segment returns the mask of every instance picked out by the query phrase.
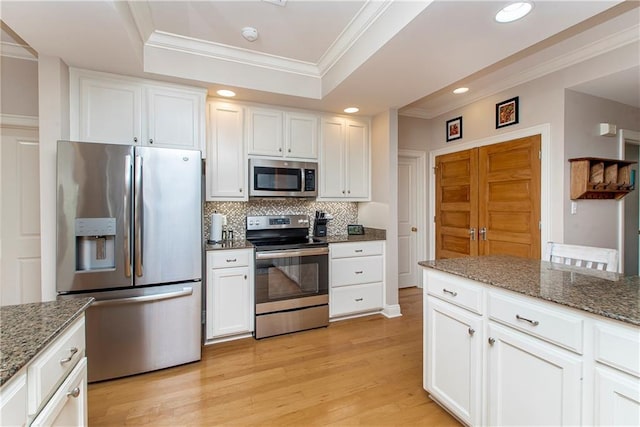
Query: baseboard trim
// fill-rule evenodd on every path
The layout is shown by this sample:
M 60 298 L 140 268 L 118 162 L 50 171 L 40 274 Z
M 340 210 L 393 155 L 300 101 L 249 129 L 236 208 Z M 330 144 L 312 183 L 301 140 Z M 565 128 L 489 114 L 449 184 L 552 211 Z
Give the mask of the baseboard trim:
M 382 313 L 385 317 L 390 318 L 400 317 L 402 316 L 400 304 L 395 304 L 393 305 L 386 305 L 383 310 Z

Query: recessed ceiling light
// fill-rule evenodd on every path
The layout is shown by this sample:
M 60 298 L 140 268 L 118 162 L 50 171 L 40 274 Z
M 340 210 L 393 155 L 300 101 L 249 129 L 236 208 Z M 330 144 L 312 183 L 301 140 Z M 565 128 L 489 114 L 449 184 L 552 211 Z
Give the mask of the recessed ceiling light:
M 460 87 L 453 90 L 454 95 L 455 94 L 461 94 L 465 93 L 469 91 L 469 88 L 465 87 Z
M 524 17 L 531 11 L 533 7 L 533 3 L 528 1 L 518 1 L 509 4 L 503 8 L 496 14 L 495 19 L 498 22 L 503 23 L 507 23 L 515 21 Z
M 345 113 L 349 113 L 350 114 L 355 113 L 359 111 L 359 108 L 355 107 L 347 107 L 349 108 L 345 108 L 344 111 Z
M 236 93 L 230 90 L 222 89 L 215 92 L 219 95 L 225 97 L 233 97 L 237 94 Z

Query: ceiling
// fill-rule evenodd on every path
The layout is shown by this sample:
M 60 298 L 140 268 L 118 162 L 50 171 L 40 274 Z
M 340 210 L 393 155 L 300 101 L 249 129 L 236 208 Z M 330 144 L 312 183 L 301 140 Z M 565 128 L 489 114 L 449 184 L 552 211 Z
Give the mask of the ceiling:
M 236 99 L 340 113 L 347 106 L 359 106 L 361 115 L 372 115 L 397 107 L 403 114 L 430 118 L 478 98 L 520 83 L 519 79 L 536 77 L 531 70 L 543 63 L 562 67 L 562 59 L 594 42 L 585 35 L 592 31 L 595 37 L 603 37 L 594 27 L 610 25 L 609 32 L 628 31 L 638 41 L 638 1 L 536 1 L 532 14 L 512 24 L 497 24 L 492 17 L 508 1 L 409 1 L 373 0 L 347 1 L 259 0 L 231 1 L 11 1 L 3 0 L 0 4 L 2 20 L 39 55 L 58 56 L 70 66 L 191 84 L 208 88 L 212 96 L 218 88 L 230 88 L 238 92 Z M 604 97 L 614 94 L 623 102 L 632 105 L 634 93 L 638 93 L 638 68 L 611 79 L 587 83 L 576 89 Z M 461 83 L 482 88 L 463 98 L 450 95 L 450 89 Z M 251 43 L 242 37 L 241 29 L 247 26 L 256 27 L 260 36 Z M 632 81 L 632 88 L 620 85 L 624 81 Z M 553 67 L 547 66 L 538 73 L 548 72 Z

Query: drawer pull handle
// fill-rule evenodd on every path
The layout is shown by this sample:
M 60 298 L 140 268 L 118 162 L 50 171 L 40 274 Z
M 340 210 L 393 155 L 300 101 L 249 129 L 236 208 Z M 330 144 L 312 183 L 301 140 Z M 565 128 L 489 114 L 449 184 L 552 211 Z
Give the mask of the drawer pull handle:
M 457 292 L 448 290 L 445 288 L 443 288 L 443 292 L 446 293 L 450 294 L 451 296 L 455 297 L 457 296 Z
M 235 262 L 237 261 L 237 258 L 233 259 L 226 259 L 227 264 L 228 263 Z
M 535 326 L 539 325 L 539 321 L 535 320 L 528 319 L 516 314 L 516 319 L 518 320 L 525 321 L 529 323 L 534 326 Z
M 475 330 L 472 328 L 468 328 L 468 333 L 471 337 L 472 336 L 475 334 Z
M 495 339 L 491 337 L 488 338 L 488 343 L 493 346 L 495 342 Z
M 364 251 L 361 249 L 357 249 L 353 251 L 355 251 L 355 253 L 361 253 Z
M 80 389 L 79 387 L 75 387 L 74 389 L 66 393 L 66 396 L 69 397 L 77 398 L 80 394 Z
M 74 347 L 73 347 L 69 349 L 70 355 L 66 358 L 59 360 L 60 364 L 64 364 L 70 362 L 75 354 L 78 352 L 78 348 Z
M 355 301 L 358 302 L 363 301 L 363 298 L 356 298 Z
M 363 274 L 363 271 L 355 271 L 355 274 Z

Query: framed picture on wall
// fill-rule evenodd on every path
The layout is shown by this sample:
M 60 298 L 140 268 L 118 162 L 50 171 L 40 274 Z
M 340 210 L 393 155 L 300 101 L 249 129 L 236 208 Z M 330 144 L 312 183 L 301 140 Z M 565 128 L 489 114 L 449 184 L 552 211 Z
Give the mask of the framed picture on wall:
M 519 123 L 519 97 L 515 97 L 496 104 L 496 129 L 499 128 Z
M 461 139 L 463 134 L 462 123 L 462 116 L 446 121 L 446 141 L 449 142 L 454 140 Z

